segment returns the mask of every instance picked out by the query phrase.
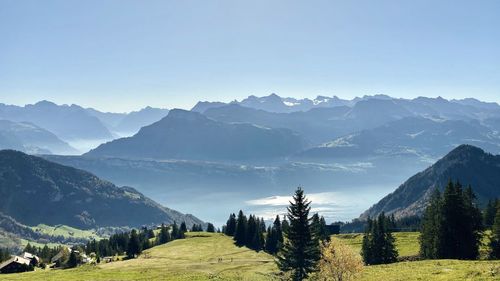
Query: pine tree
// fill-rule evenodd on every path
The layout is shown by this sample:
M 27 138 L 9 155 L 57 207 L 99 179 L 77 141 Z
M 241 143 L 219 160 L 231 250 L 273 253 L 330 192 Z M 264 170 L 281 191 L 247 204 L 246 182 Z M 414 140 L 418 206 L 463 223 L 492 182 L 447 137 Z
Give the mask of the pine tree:
M 230 215 L 228 220 L 226 224 L 226 227 L 224 233 L 229 236 L 234 236 L 236 229 L 236 216 L 234 213 Z
M 185 234 L 187 231 L 187 227 L 185 222 L 182 222 L 179 229 L 179 233 L 177 237 L 177 239 L 181 239 L 185 238 Z
M 160 244 L 164 244 L 170 241 L 171 239 L 171 237 L 167 227 L 163 224 L 161 226 L 160 232 L 157 238 L 157 243 Z
M 251 249 L 257 250 L 258 246 L 258 223 L 254 215 L 250 215 L 248 219 L 246 231 L 245 235 L 246 239 L 245 244 L 247 246 Z
M 491 240 L 489 245 L 490 249 L 490 258 L 493 259 L 500 259 L 500 205 L 499 203 L 496 207 L 496 214 L 494 219 L 494 223 L 492 227 L 492 231 Z
M 276 218 L 273 223 L 272 227 L 268 227 L 266 238 L 265 247 L 266 252 L 273 255 L 277 254 L 281 248 L 283 243 L 283 235 L 281 223 L 279 216 L 276 216 Z
M 286 235 L 285 243 L 278 256 L 277 264 L 281 271 L 291 272 L 293 280 L 303 280 L 308 277 L 309 273 L 313 272 L 316 268 L 319 249 L 312 236 L 311 229 L 311 220 L 308 216 L 310 211 L 310 203 L 305 196 L 303 190 L 299 187 L 294 194 L 293 199 L 288 208 L 288 218 L 291 222 Z
M 283 219 L 282 224 L 281 222 L 282 230 L 283 234 L 286 234 L 289 228 L 289 224 L 286 218 L 286 216 L 284 216 Z
M 208 223 L 207 226 L 207 232 L 215 233 L 213 232 L 215 232 L 215 228 L 213 224 L 212 223 Z
M 246 217 L 241 210 L 240 210 L 238 214 L 237 220 L 234 237 L 235 243 L 236 245 L 241 247 L 245 245 L 247 240 L 246 236 L 247 230 L 247 219 Z
M 486 227 L 492 227 L 492 226 L 494 223 L 494 221 L 496 213 L 496 207 L 498 203 L 498 199 L 490 199 L 488 202 L 483 214 L 483 218 L 484 224 Z
M 319 229 L 320 235 L 319 237 L 321 241 L 326 242 L 330 241 L 330 234 L 328 231 L 326 224 L 325 218 L 322 216 L 321 215 L 320 220 Z
M 174 224 L 172 226 L 172 230 L 171 234 L 172 240 L 177 239 L 179 239 L 180 235 L 180 231 L 178 226 L 176 222 L 174 220 Z
M 371 232 L 373 228 L 373 221 L 369 217 L 367 221 L 367 226 L 364 233 L 362 242 L 362 246 L 361 255 L 363 258 L 364 263 L 368 265 L 372 264 L 373 260 L 372 249 L 372 242 L 370 238 Z
M 76 250 L 72 250 L 69 256 L 69 258 L 66 265 L 67 268 L 74 268 L 78 266 L 79 260 L 78 256 L 75 251 Z
M 281 222 L 279 216 L 277 215 L 274 222 L 273 223 L 273 228 L 275 231 L 276 239 L 278 243 L 277 244 L 277 249 L 278 251 L 281 247 L 283 243 L 283 231 Z
M 277 251 L 277 244 L 275 232 L 271 226 L 269 226 L 266 232 L 265 251 L 270 254 L 274 255 Z
M 127 253 L 127 257 L 129 258 L 133 258 L 141 252 L 141 244 L 136 230 L 134 229 L 133 229 L 130 234 L 130 238 L 128 242 Z
M 436 189 L 431 196 L 428 207 L 425 209 L 422 221 L 420 240 L 420 254 L 422 258 L 429 259 L 438 259 L 441 255 L 439 242 L 441 239 L 441 227 L 442 223 L 441 210 L 442 201 L 441 194 L 438 189 Z

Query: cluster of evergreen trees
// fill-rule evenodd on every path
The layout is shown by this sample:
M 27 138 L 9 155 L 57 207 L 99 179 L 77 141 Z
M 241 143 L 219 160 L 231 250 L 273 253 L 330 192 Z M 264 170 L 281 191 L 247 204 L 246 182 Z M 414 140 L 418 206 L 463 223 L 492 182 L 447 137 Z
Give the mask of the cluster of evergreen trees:
M 132 258 L 140 254 L 144 250 L 148 249 L 154 246 L 164 244 L 176 239 L 183 239 L 188 228 L 184 222 L 179 226 L 176 222 L 170 228 L 163 223 L 157 236 L 154 231 L 145 227 L 138 231 L 135 229 L 129 232 L 119 233 L 111 235 L 108 239 L 103 239 L 98 241 L 92 240 L 87 243 L 85 247 L 85 251 L 87 254 L 94 253 L 99 257 L 119 255 L 122 255 L 126 253 L 128 258 Z
M 381 213 L 377 219 L 368 219 L 367 226 L 363 237 L 362 250 L 362 256 L 365 264 L 370 265 L 393 263 L 397 261 L 398 253 L 395 246 L 395 239 L 390 231 L 390 227 L 394 224 L 394 217 L 390 218 L 386 217 L 384 213 Z
M 430 202 L 423 215 L 420 242 L 420 251 L 421 257 L 428 259 L 463 259 L 470 260 L 478 258 L 483 228 L 481 211 L 477 207 L 475 201 L 476 198 L 470 186 L 464 189 L 459 182 L 454 183 L 450 181 L 442 194 L 436 189 L 430 198 Z
M 251 249 L 258 251 L 263 250 L 272 255 L 277 255 L 283 247 L 284 238 L 289 228 L 289 224 L 285 216 L 282 221 L 278 214 L 273 223 L 266 228 L 264 220 L 251 214 L 248 219 L 240 209 L 237 217 L 234 213 L 229 216 L 226 225 L 223 226 L 223 233 L 233 237 L 236 245 L 241 246 L 246 246 Z M 308 218 L 308 223 L 313 234 L 311 240 L 315 242 L 319 248 L 319 241 L 327 241 L 330 239 L 326 224 L 324 217 L 320 217 L 318 214 L 314 214 L 312 218 Z
M 256 251 L 260 251 L 264 249 L 265 241 L 264 234 L 266 230 L 266 227 L 263 219 L 252 215 L 248 217 L 240 210 L 237 217 L 233 214 L 231 214 L 226 224 L 223 228 L 223 232 L 227 235 L 232 236 L 237 246 L 245 246 Z

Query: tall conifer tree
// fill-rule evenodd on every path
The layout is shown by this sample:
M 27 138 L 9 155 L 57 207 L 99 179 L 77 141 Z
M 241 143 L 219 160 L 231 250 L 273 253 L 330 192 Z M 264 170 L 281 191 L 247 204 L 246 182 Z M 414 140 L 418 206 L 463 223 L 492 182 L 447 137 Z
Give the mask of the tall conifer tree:
M 316 268 L 319 249 L 312 236 L 311 229 L 311 218 L 309 218 L 310 207 L 310 203 L 305 196 L 303 190 L 299 187 L 294 194 L 293 199 L 288 208 L 288 218 L 290 222 L 284 245 L 279 254 L 277 262 L 280 269 L 286 272 L 291 272 L 293 280 L 303 280 L 308 277 L 309 273 L 313 272 Z

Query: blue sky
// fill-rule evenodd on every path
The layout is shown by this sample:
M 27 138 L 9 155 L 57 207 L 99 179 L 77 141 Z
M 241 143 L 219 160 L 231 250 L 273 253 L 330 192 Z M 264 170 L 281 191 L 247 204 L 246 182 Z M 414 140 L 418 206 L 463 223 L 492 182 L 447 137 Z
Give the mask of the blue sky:
M 0 103 L 24 104 L 46 99 L 61 103 L 75 103 L 111 111 L 127 111 L 148 105 L 171 108 L 176 107 L 189 108 L 199 100 L 228 101 L 251 95 L 267 95 L 273 92 L 283 96 L 314 97 L 318 94 L 348 98 L 368 94 L 386 94 L 397 97 L 440 96 L 451 98 L 474 97 L 484 100 L 500 102 L 500 1 L 404 1 L 158 1 L 89 1 L 40 1 L 0 0 Z

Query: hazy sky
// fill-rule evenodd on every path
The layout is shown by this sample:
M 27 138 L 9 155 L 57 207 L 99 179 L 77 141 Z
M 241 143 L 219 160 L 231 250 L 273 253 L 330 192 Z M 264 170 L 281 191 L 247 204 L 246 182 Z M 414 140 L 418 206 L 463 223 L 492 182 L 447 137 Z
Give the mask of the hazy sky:
M 274 92 L 282 96 L 311 97 L 318 95 L 336 95 L 347 98 L 367 94 L 386 94 L 399 97 L 440 96 L 451 98 L 474 97 L 489 101 L 500 101 L 500 1 L 427 1 L 419 0 L 373 1 L 289 1 L 207 1 L 128 1 L 120 0 L 44 1 L 0 0 L 0 103 L 24 104 L 46 99 L 61 103 L 74 103 L 114 111 L 127 111 L 148 105 L 172 108 L 176 107 L 189 108 L 199 100 L 229 101 L 253 94 L 260 96 Z

